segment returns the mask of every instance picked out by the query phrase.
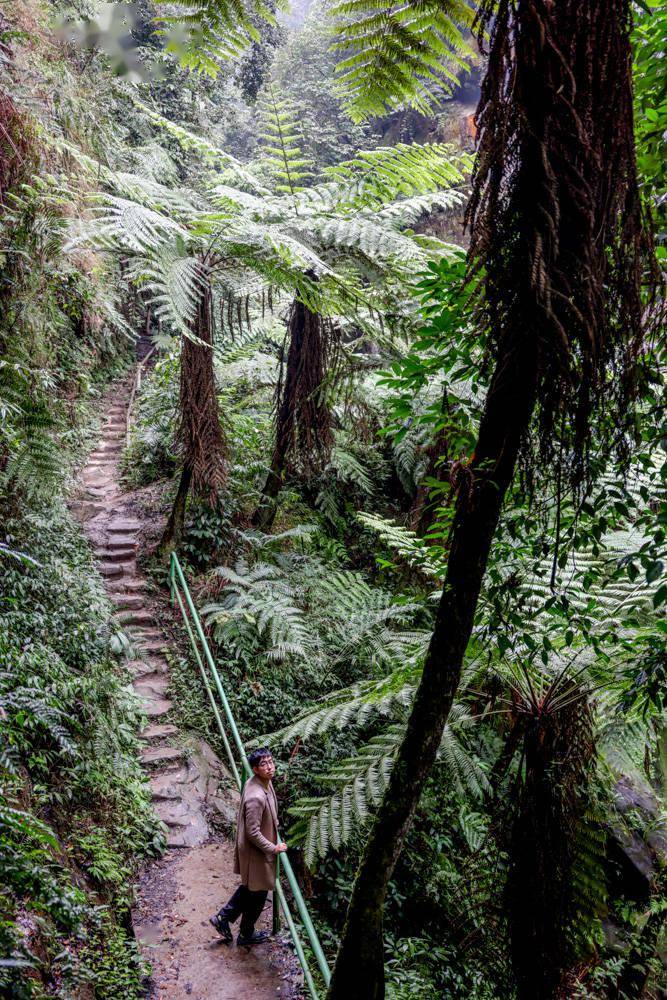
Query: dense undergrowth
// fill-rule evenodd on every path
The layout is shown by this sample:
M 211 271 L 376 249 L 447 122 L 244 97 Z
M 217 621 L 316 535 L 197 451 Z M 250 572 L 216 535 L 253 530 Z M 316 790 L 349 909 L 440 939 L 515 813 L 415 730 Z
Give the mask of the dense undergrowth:
M 95 156 L 108 135 L 117 134 L 116 110 L 99 99 L 113 80 L 104 68 L 84 65 L 54 37 L 51 8 L 23 1 L 0 13 L 0 511 L 0 993 L 16 998 L 141 997 L 147 971 L 134 943 L 129 920 L 132 879 L 139 858 L 160 852 L 163 838 L 137 758 L 138 704 L 119 656 L 123 646 L 90 551 L 65 504 L 76 465 L 81 462 L 92 437 L 106 380 L 120 376 L 132 360 L 131 311 L 119 309 L 124 294 L 117 268 L 92 254 L 66 253 L 69 226 L 96 187 L 68 151 L 69 142 Z

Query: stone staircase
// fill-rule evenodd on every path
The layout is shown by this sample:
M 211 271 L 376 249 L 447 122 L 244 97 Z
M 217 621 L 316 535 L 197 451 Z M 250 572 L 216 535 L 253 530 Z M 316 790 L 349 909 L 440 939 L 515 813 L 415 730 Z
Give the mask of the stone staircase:
M 147 519 L 138 494 L 121 490 L 119 463 L 126 431 L 126 415 L 132 389 L 129 382 L 114 386 L 104 403 L 106 415 L 100 441 L 83 472 L 80 494 L 71 506 L 92 546 L 120 627 L 131 642 L 132 656 L 128 663 L 135 691 L 142 700 L 147 723 L 141 734 L 140 759 L 149 779 L 154 808 L 165 825 L 168 851 L 141 871 L 131 920 L 141 952 L 153 967 L 148 996 L 153 1000 L 299 1000 L 303 996 L 301 971 L 292 951 L 278 939 L 260 949 L 226 948 L 207 920 L 227 900 L 239 882 L 233 871 L 233 842 L 220 835 L 218 827 L 230 828 L 236 817 L 238 797 L 231 777 L 205 741 L 185 736 L 173 721 L 169 685 L 169 642 L 160 624 L 171 611 L 154 596 L 136 560 L 142 528 Z M 268 903 L 258 925 L 270 929 L 271 911 Z M 139 340 L 138 357 L 145 356 Z
M 225 791 L 231 784 L 229 776 L 209 746 L 203 740 L 183 739 L 177 727 L 168 718 L 172 705 L 169 695 L 169 644 L 156 618 L 156 604 L 150 593 L 147 581 L 136 563 L 142 519 L 136 516 L 136 502 L 132 495 L 121 491 L 119 461 L 125 442 L 130 383 L 116 386 L 108 399 L 101 439 L 83 471 L 81 496 L 71 505 L 93 547 L 108 595 L 116 608 L 116 619 L 131 643 L 132 655 L 127 665 L 133 676 L 133 687 L 141 699 L 148 724 L 140 735 L 143 742 L 141 761 L 148 773 L 155 810 L 167 827 L 167 846 L 185 848 L 204 843 L 210 835 L 210 822 L 219 820 L 228 826 L 234 819 L 234 796 Z

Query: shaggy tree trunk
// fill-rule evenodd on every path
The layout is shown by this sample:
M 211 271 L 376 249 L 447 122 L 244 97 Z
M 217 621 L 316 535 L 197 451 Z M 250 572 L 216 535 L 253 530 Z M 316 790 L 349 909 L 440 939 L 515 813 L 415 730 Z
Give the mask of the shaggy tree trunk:
M 271 464 L 258 507 L 253 517 L 253 526 L 263 531 L 269 531 L 275 518 L 277 506 L 277 498 L 288 470 L 307 477 L 319 469 L 328 458 L 331 445 L 330 413 L 321 393 L 327 370 L 330 336 L 322 317 L 312 312 L 296 299 L 292 306 L 287 333 L 289 343 L 286 361 L 283 366 L 276 396 L 275 441 Z
M 564 687 L 560 696 L 563 705 L 532 701 L 526 723 L 523 747 L 523 779 L 520 784 L 509 835 L 509 869 L 505 893 L 505 906 L 510 934 L 512 964 L 516 978 L 518 1000 L 551 1000 L 556 994 L 564 975 L 576 958 L 570 933 L 574 920 L 584 921 L 591 916 L 586 911 L 589 901 L 594 911 L 594 895 L 587 901 L 577 896 L 575 870 L 582 822 L 590 803 L 588 788 L 596 753 L 591 714 L 584 691 L 571 684 Z
M 180 544 L 183 535 L 187 498 L 190 488 L 213 503 L 226 480 L 226 444 L 219 417 L 213 358 L 213 325 L 210 284 L 206 283 L 199 301 L 197 313 L 192 326 L 197 342 L 184 335 L 181 347 L 180 418 L 178 441 L 182 457 L 182 473 L 174 504 L 159 547 L 160 557 L 167 557 Z
M 471 634 L 477 601 L 505 494 L 512 480 L 522 439 L 526 433 L 535 402 L 536 367 L 534 342 L 529 341 L 498 364 L 490 388 L 473 460 L 461 473 L 446 580 L 422 676 L 405 734 L 387 790 L 373 825 L 355 885 L 328 996 L 332 1000 L 381 1000 L 384 996 L 384 967 L 382 933 L 382 912 L 388 885 L 425 783 L 434 763 L 444 727 L 459 683 L 463 659 Z
M 159 547 L 159 555 L 161 559 L 167 560 L 172 552 L 177 550 L 181 544 L 184 532 L 186 504 L 192 476 L 192 472 L 190 468 L 184 466 L 181 472 L 177 493 Z

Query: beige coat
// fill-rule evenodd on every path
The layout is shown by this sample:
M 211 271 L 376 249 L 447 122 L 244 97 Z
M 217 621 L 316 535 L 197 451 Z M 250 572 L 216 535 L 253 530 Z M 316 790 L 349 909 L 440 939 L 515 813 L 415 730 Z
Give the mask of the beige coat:
M 234 872 L 241 876 L 241 882 L 253 891 L 274 889 L 276 880 L 276 857 L 274 847 L 278 842 L 278 824 L 277 801 L 272 784 L 266 789 L 260 779 L 255 775 L 246 782 L 242 794 L 238 813 L 234 865 Z

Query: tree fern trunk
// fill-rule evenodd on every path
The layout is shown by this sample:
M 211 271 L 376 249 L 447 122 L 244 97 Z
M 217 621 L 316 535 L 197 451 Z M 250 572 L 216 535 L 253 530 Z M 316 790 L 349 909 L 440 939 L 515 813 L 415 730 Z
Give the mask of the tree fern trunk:
M 314 313 L 302 302 L 294 300 L 288 326 L 288 350 L 276 394 L 275 440 L 270 469 L 262 493 L 260 503 L 253 517 L 253 525 L 263 531 L 269 531 L 275 518 L 277 505 L 276 501 L 288 469 L 307 478 L 315 471 L 319 470 L 328 458 L 331 445 L 330 411 L 320 395 L 326 374 L 328 357 L 328 334 L 321 316 Z
M 477 448 L 469 467 L 463 471 L 452 532 L 447 576 L 421 680 L 409 720 L 406 735 L 395 763 L 390 783 L 374 823 L 354 887 L 329 993 L 329 1000 L 381 1000 L 384 996 L 384 967 L 382 933 L 382 914 L 387 888 L 423 788 L 435 760 L 444 726 L 459 682 L 463 658 L 472 630 L 475 610 L 502 504 L 514 473 L 519 449 L 534 407 L 536 377 L 535 348 L 530 342 L 497 365 L 480 427 Z
M 183 462 L 181 478 L 171 514 L 159 547 L 160 554 L 167 555 L 179 545 L 183 534 L 186 501 L 190 487 L 213 503 L 226 480 L 226 443 L 219 417 L 213 354 L 213 322 L 210 284 L 206 282 L 202 290 L 192 328 L 197 341 L 183 335 L 181 348 L 180 413 L 178 440 Z
M 192 470 L 184 465 L 181 473 L 177 493 L 158 550 L 159 558 L 166 561 L 172 553 L 180 547 L 184 532 L 186 504 L 192 476 Z

